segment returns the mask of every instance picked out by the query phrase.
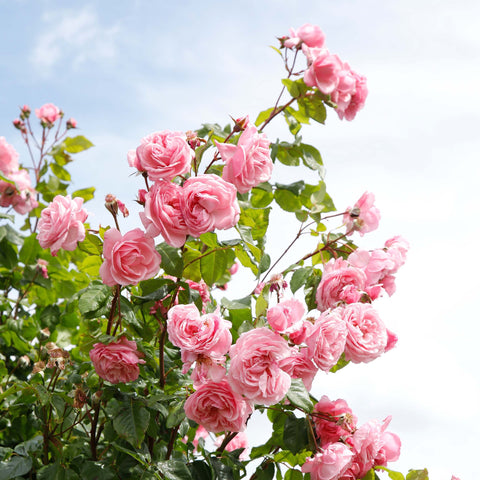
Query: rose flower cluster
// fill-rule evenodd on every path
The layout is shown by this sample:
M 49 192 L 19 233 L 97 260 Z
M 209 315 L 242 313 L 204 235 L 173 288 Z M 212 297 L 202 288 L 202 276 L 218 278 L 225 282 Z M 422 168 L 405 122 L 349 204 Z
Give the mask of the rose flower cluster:
M 289 36 L 280 38 L 282 47 L 300 51 L 305 55 L 307 62 L 307 68 L 304 74 L 304 81 L 307 86 L 316 88 L 325 95 L 329 95 L 332 102 L 336 104 L 336 111 L 340 119 L 353 120 L 358 112 L 364 105 L 368 92 L 366 84 L 366 78 L 352 70 L 348 63 L 344 62 L 335 54 L 331 54 L 325 46 L 325 35 L 319 27 L 309 24 L 305 24 L 296 30 L 291 29 Z
M 18 160 L 19 156 L 13 146 L 7 143 L 4 137 L 0 137 L 0 206 L 5 207 L 11 207 L 18 213 L 24 215 L 39 205 L 36 199 L 36 192 L 32 186 L 28 171 L 19 167 Z

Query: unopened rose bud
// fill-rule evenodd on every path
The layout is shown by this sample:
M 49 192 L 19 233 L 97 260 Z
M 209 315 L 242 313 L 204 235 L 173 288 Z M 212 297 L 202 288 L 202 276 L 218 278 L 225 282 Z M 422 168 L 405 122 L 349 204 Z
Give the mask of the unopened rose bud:
M 103 393 L 101 392 L 103 391 L 96 391 L 92 396 L 92 403 L 97 404 L 100 402 Z
M 77 121 L 73 118 L 69 118 L 66 123 L 66 127 L 68 131 L 68 129 L 73 129 L 77 128 Z
M 283 36 L 281 37 L 277 37 L 278 41 L 279 39 L 280 45 L 280 49 L 285 48 L 285 41 L 289 39 L 289 37 L 287 36 Z
M 40 330 L 39 335 L 41 341 L 43 341 L 49 338 L 51 334 L 51 333 L 47 326 L 45 329 Z
M 18 366 L 21 368 L 25 368 L 29 366 L 31 362 L 30 358 L 26 355 L 22 355 L 18 360 Z
M 21 130 L 24 124 L 21 120 L 17 118 L 18 119 L 14 119 L 12 123 L 13 123 L 14 127 L 18 129 L 19 130 Z
M 146 200 L 146 196 L 148 192 L 144 189 L 140 189 L 138 192 L 138 199 L 136 200 L 140 205 L 145 206 Z
M 25 105 L 19 110 L 21 110 L 20 114 L 20 118 L 23 120 L 29 118 L 31 111 L 29 106 Z
M 187 142 L 194 151 L 198 146 L 200 146 L 201 142 L 197 135 L 197 133 L 192 131 L 187 131 L 186 134 L 186 138 Z
M 114 217 L 118 214 L 118 203 L 116 197 L 112 194 L 107 194 L 105 198 L 105 206 L 107 210 L 111 212 Z
M 233 119 L 233 117 L 230 117 L 234 120 L 235 124 L 233 130 L 235 132 L 239 132 L 245 130 L 248 126 L 250 122 L 249 119 L 248 114 L 247 116 L 236 118 L 238 119 Z
M 42 276 L 46 279 L 48 278 L 48 273 L 47 269 L 48 261 L 42 259 L 38 259 L 37 262 L 37 267 L 41 272 Z
M 234 275 L 238 271 L 239 267 L 239 263 L 237 262 L 235 262 L 229 270 L 230 275 Z

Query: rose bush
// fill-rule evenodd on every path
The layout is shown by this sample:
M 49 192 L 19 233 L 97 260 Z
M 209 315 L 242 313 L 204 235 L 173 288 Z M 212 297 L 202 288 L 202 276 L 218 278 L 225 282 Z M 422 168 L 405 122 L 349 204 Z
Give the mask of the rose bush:
M 380 216 L 372 194 L 366 193 L 351 207 L 337 211 L 325 187 L 323 161 L 318 149 L 302 141 L 301 128 L 312 121 L 325 123 L 328 108 L 334 109 L 341 119 L 352 120 L 366 101 L 366 80 L 326 48 L 325 36 L 319 27 L 306 24 L 279 38 L 279 50 L 287 72 L 274 105 L 259 113 L 254 122 L 245 111 L 225 127 L 211 123 L 187 132 L 164 130 L 145 136 L 136 149 L 127 153 L 128 163 L 140 172 L 138 199 L 142 228 L 123 229 L 130 206 L 108 193 L 104 204 L 113 217 L 113 226 L 91 225 L 82 205 L 94 196 L 93 186 L 72 191 L 69 164 L 77 154 L 93 146 L 84 136 L 72 134 L 78 123 L 52 104 L 35 109 L 36 120 L 26 104 L 13 123 L 32 154 L 28 167 L 4 137 L 0 137 L 1 200 L 0 262 L 0 479 L 67 479 L 100 478 L 177 480 L 220 479 L 270 479 L 373 480 L 384 473 L 397 480 L 406 478 L 389 467 L 400 455 L 401 439 L 387 429 L 390 419 L 361 423 L 344 399 L 315 398 L 315 391 L 324 386 L 314 378 L 377 359 L 394 347 L 398 338 L 377 315 L 374 303 L 384 292 L 394 293 L 397 270 L 404 264 L 409 244 L 400 237 L 393 237 L 380 248 L 356 248 L 355 239 L 377 228 Z M 285 225 L 299 224 L 298 231 L 278 259 L 269 257 L 271 213 L 285 216 Z M 302 164 L 312 171 L 308 178 L 284 184 L 271 179 L 277 163 L 292 167 Z M 284 118 L 292 137 L 271 144 L 264 130 L 277 118 Z M 249 438 L 248 425 L 256 420 L 263 413 L 271 424 L 270 439 Z M 246 293 L 239 298 L 229 280 L 241 268 Z M 305 252 L 296 252 L 298 238 L 311 235 Z M 408 473 L 408 480 L 427 479 L 425 469 Z

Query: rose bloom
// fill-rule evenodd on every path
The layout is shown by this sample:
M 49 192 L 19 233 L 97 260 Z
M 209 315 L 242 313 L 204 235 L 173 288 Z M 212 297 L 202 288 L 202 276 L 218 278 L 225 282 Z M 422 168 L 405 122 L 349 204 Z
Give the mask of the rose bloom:
M 350 235 L 355 231 L 359 232 L 361 236 L 378 228 L 380 217 L 380 211 L 374 205 L 375 198 L 373 193 L 365 192 L 355 204 L 353 208 L 349 207 L 347 208 L 343 218 L 344 223 L 346 226 L 347 234 Z
M 310 47 L 323 47 L 325 40 L 325 35 L 321 29 L 317 26 L 306 23 L 296 30 L 290 28 L 290 37 L 284 42 L 285 48 L 290 48 L 299 47 L 302 42 Z
M 225 380 L 218 382 L 210 382 L 203 385 L 193 394 L 187 398 L 184 408 L 186 416 L 190 419 L 204 426 L 206 430 L 216 433 L 224 431 L 235 432 L 240 432 L 245 429 L 247 420 L 253 411 L 251 404 L 244 400 L 240 394 L 233 392 L 229 383 Z
M 183 185 L 183 194 L 180 199 L 180 204 L 186 226 L 189 234 L 195 237 L 197 237 L 204 233 L 218 229 L 222 230 L 233 227 L 238 221 L 240 213 L 240 209 L 236 197 L 236 188 L 230 183 L 213 174 L 204 174 L 196 177 L 189 178 Z
M 38 118 L 42 121 L 46 123 L 52 124 L 61 117 L 61 112 L 58 107 L 51 103 L 47 103 L 38 109 L 35 109 L 35 113 Z
M 273 169 L 273 163 L 270 157 L 270 152 L 269 148 L 270 142 L 264 133 L 258 134 L 256 126 L 252 125 L 242 132 L 237 145 L 215 142 L 222 159 L 225 163 L 222 176 L 224 180 L 233 184 L 240 193 L 245 193 L 261 183 L 269 180 Z
M 139 369 L 138 364 L 146 362 L 139 357 L 143 356 L 137 349 L 137 345 L 135 341 L 129 341 L 126 337 L 122 336 L 118 341 L 107 344 L 96 343 L 89 354 L 94 366 L 95 370 L 100 377 L 112 383 L 125 383 L 133 381 L 137 379 L 139 375 Z
M 339 399 L 332 401 L 325 394 L 314 407 L 313 419 L 315 427 L 316 434 L 320 439 L 322 446 L 332 443 L 337 442 L 341 439 L 345 439 L 351 436 L 356 429 L 357 419 L 345 400 Z
M 351 439 L 351 444 L 355 455 L 352 462 L 352 472 L 356 475 L 352 478 L 361 478 L 375 465 L 385 465 L 389 461 L 394 461 L 399 459 L 401 443 L 397 435 L 393 434 L 385 436 L 386 430 L 392 418 L 388 417 L 381 423 L 376 420 L 372 420 L 366 423 L 356 430 Z
M 340 91 L 338 96 L 332 95 L 332 99 L 337 105 L 336 111 L 340 119 L 350 121 L 354 119 L 359 110 L 360 110 L 364 107 L 368 91 L 366 83 L 366 77 L 351 70 L 349 73 L 353 76 L 355 83 L 353 93 L 349 92 L 345 97 Z M 347 64 L 345 65 L 349 68 Z
M 335 91 L 340 81 L 340 75 L 344 67 L 342 62 L 337 55 L 330 54 L 327 49 L 323 48 L 319 49 L 310 49 L 304 47 L 303 49 L 309 60 L 310 57 L 309 67 L 305 73 L 304 78 L 305 84 L 310 87 L 316 87 L 323 93 L 328 95 Z
M 83 198 L 78 197 L 73 199 L 69 195 L 65 196 L 57 195 L 49 205 L 42 211 L 38 226 L 38 233 L 37 238 L 42 248 L 50 248 L 53 256 L 61 249 L 72 251 L 77 247 L 77 243 L 83 241 L 85 237 L 85 231 L 84 222 L 86 221 L 88 214 L 86 210 L 82 208 L 83 204 Z
M 254 403 L 265 405 L 272 405 L 278 402 L 284 397 L 291 385 L 291 376 L 280 368 L 280 361 L 290 356 L 290 349 L 286 341 L 279 335 L 265 327 L 251 330 L 240 335 L 237 341 L 230 349 L 230 365 L 228 379 L 234 391 L 241 394 Z
M 335 307 L 339 304 L 344 303 L 353 303 L 358 302 L 361 298 L 366 286 L 366 275 L 362 270 L 351 266 L 341 258 L 336 259 L 331 259 L 325 266 L 322 278 L 317 288 L 316 297 L 317 306 L 320 311 Z
M 318 369 L 311 358 L 308 348 L 305 347 L 301 348 L 295 347 L 291 349 L 291 356 L 284 359 L 279 362 L 280 367 L 293 378 L 301 378 L 307 390 L 310 391 L 312 387 L 313 381 L 318 371 Z
M 18 213 L 23 215 L 29 212 L 38 206 L 35 189 L 31 185 L 31 181 L 27 170 L 22 169 L 12 172 L 6 177 L 13 182 L 13 184 L 2 180 L 0 180 L 0 206 L 5 207 L 11 207 Z
M 181 209 L 181 198 L 183 195 L 183 188 L 171 182 L 163 181 L 159 181 L 154 184 L 150 190 L 145 196 L 145 210 L 139 214 L 148 236 L 156 237 L 160 233 L 168 244 L 174 247 L 181 247 L 185 243 L 188 233 Z
M 111 228 L 105 232 L 103 251 L 104 261 L 99 270 L 103 283 L 109 286 L 120 285 L 135 285 L 142 281 L 154 277 L 160 268 L 161 258 L 160 254 L 156 251 L 154 241 L 151 237 L 147 237 L 141 229 L 137 228 L 128 232 L 123 236 L 117 229 Z
M 195 365 L 191 374 L 191 378 L 195 389 L 197 389 L 202 385 L 211 381 L 218 382 L 222 380 L 226 375 L 226 369 L 224 365 L 225 361 L 225 357 L 219 358 L 213 358 L 201 355 L 196 357 Z
M 1 136 L 0 139 L 0 172 L 4 175 L 9 175 L 10 173 L 18 171 L 19 167 L 18 162 L 19 155 L 13 146 L 6 142 L 5 137 Z
M 174 132 L 166 130 L 153 133 L 143 138 L 140 145 L 136 150 L 137 161 L 140 166 L 140 170 L 147 172 L 149 178 L 154 181 L 163 179 L 168 181 L 189 171 L 194 154 L 186 139 L 186 135 L 181 132 Z
M 307 458 L 301 469 L 303 473 L 310 473 L 311 480 L 338 480 L 345 472 L 352 462 L 353 453 L 345 444 L 337 442 L 330 444 L 319 453 L 312 457 Z
M 280 333 L 284 333 L 288 330 L 295 324 L 301 321 L 305 311 L 304 305 L 299 300 L 293 299 L 285 300 L 272 307 L 267 310 L 267 321 L 274 330 Z
M 181 349 L 182 353 L 182 360 L 187 364 L 186 368 L 188 369 L 198 355 L 219 358 L 226 354 L 231 346 L 232 338 L 230 331 L 232 324 L 220 316 L 219 312 L 201 315 L 194 304 L 185 305 L 181 304 L 173 307 L 168 311 L 167 329 L 170 342 Z
M 309 332 L 309 334 L 305 341 L 308 347 L 308 352 L 312 360 L 319 369 L 328 372 L 338 361 L 344 351 L 347 334 L 347 326 L 337 311 L 333 311 L 322 314 L 317 320 Z
M 355 303 L 346 306 L 341 309 L 342 317 L 347 326 L 347 335 L 345 347 L 345 358 L 355 363 L 367 363 L 377 358 L 385 351 L 388 341 L 388 336 L 386 327 L 376 311 L 370 304 L 359 303 Z

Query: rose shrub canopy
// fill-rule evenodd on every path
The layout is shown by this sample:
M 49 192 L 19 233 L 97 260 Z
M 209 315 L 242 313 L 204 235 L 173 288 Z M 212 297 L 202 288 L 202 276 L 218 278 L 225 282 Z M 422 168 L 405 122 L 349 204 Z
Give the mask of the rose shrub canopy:
M 361 423 L 344 399 L 315 398 L 310 392 L 315 377 L 378 360 L 396 345 L 397 338 L 374 308 L 376 299 L 395 292 L 395 276 L 407 257 L 408 243 L 399 235 L 386 241 L 383 247 L 357 248 L 354 240 L 378 228 L 380 217 L 373 193 L 365 192 L 352 206 L 337 210 L 325 187 L 323 161 L 316 147 L 302 142 L 301 128 L 313 121 L 324 125 L 329 107 L 342 119 L 353 120 L 366 103 L 366 79 L 326 47 L 326 37 L 318 26 L 303 24 L 278 40 L 286 70 L 278 98 L 252 122 L 247 111 L 224 127 L 209 123 L 187 133 L 164 129 L 147 135 L 125 156 L 139 178 L 138 203 L 143 207 L 137 227 L 125 232 L 121 218 L 130 215 L 119 191 L 106 196 L 105 206 L 112 215 L 112 226 L 95 225 L 83 205 L 94 197 L 94 186 L 73 190 L 68 166 L 77 154 L 94 146 L 83 135 L 76 135 L 77 122 L 51 102 L 32 110 L 25 104 L 13 124 L 28 147 L 37 146 L 29 165 L 4 136 L 0 137 L 0 286 L 0 479 L 39 478 L 172 479 L 288 479 L 337 480 L 376 479 L 383 471 L 396 480 L 406 478 L 390 468 L 402 450 L 400 438 L 388 429 L 390 418 Z M 297 253 L 297 260 L 285 269 L 267 251 L 272 205 L 279 206 L 286 221 L 298 222 L 298 232 L 287 250 L 303 235 L 310 235 L 310 250 Z M 292 167 L 303 164 L 312 171 L 309 179 L 281 185 L 271 179 L 277 163 Z M 245 432 L 254 412 L 265 414 L 272 425 L 271 437 L 260 445 Z M 227 285 L 240 268 L 251 273 L 250 295 L 232 300 Z M 283 117 L 293 138 L 272 142 L 266 131 L 271 122 Z M 426 470 L 410 471 L 407 480 L 428 479 Z

